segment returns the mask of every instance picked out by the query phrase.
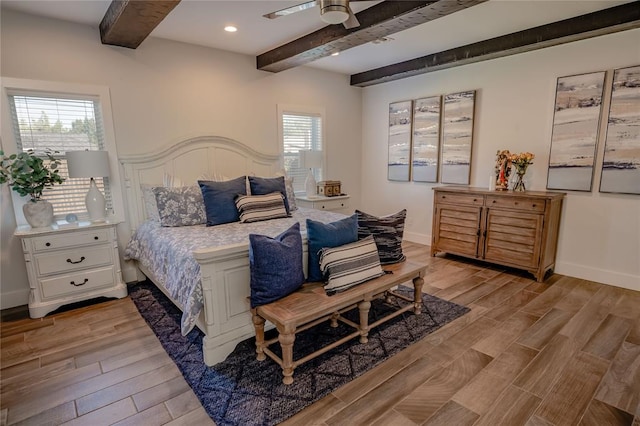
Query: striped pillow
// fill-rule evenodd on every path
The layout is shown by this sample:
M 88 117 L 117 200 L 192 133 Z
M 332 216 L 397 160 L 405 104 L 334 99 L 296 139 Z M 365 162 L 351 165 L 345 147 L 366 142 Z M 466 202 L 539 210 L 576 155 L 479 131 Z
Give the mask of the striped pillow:
M 320 268 L 327 281 L 324 288 L 327 295 L 332 295 L 336 293 L 341 292 L 364 282 L 378 277 L 384 274 L 380 264 L 377 248 L 373 237 L 369 236 L 361 240 L 341 246 L 333 248 L 325 248 L 321 250 L 320 261 Z
M 362 239 L 370 235 L 374 237 L 382 265 L 403 262 L 406 258 L 402 250 L 402 244 L 404 228 L 406 216 L 406 208 L 399 212 L 392 215 L 379 217 L 357 210 L 356 210 L 358 225 L 358 238 Z
M 276 192 L 264 195 L 241 195 L 236 198 L 236 205 L 240 218 L 240 222 L 247 223 L 287 217 L 287 213 L 284 202 L 284 198 L 281 193 Z

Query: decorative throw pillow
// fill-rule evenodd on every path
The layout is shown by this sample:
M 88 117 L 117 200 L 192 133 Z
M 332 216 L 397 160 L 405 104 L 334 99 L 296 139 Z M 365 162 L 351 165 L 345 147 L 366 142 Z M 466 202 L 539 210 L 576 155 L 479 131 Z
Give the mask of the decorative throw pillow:
M 381 264 L 389 264 L 403 262 L 406 258 L 402 251 L 402 243 L 404 227 L 406 216 L 406 209 L 403 210 L 393 215 L 378 217 L 356 210 L 356 214 L 358 219 L 358 238 L 362 239 L 369 235 L 373 235 L 377 246 Z
M 242 176 L 231 180 L 222 182 L 204 181 L 198 181 L 203 196 L 206 214 L 206 222 L 207 226 L 212 226 L 239 221 L 239 214 L 235 204 L 235 200 L 238 195 L 246 195 L 246 177 Z
M 160 223 L 160 219 L 157 204 L 155 195 L 153 191 L 154 187 L 151 185 L 141 184 L 141 189 L 146 216 L 147 220 Z
M 335 248 L 326 248 L 322 250 L 320 258 L 320 267 L 327 280 L 324 288 L 327 295 L 332 295 L 346 290 L 357 285 L 378 277 L 384 275 L 380 262 L 376 245 L 373 236 L 369 236 L 361 240 Z
M 285 179 L 283 176 L 272 178 L 263 178 L 261 177 L 249 176 L 250 194 L 253 195 L 266 195 L 275 192 L 279 192 L 283 195 L 285 207 L 288 215 L 290 214 L 290 210 L 285 184 Z
M 331 248 L 354 242 L 358 240 L 357 216 L 355 215 L 327 224 L 309 219 L 306 220 L 307 235 L 308 243 L 308 281 L 312 282 L 317 281 L 323 281 L 323 276 L 320 267 L 320 251 L 324 248 Z
M 235 202 L 239 213 L 240 222 L 247 223 L 273 219 L 280 218 L 285 218 L 288 216 L 284 205 L 284 200 L 281 193 L 276 192 L 266 195 L 245 195 L 237 197 Z
M 250 272 L 250 304 L 252 308 L 275 301 L 297 290 L 304 282 L 302 250 L 302 239 L 300 233 L 300 224 L 296 223 L 286 231 L 274 238 L 262 235 L 249 234 L 250 245 L 249 250 Z
M 205 223 L 206 219 L 202 194 L 197 186 L 189 186 L 185 187 L 170 188 L 162 187 L 154 187 L 153 192 L 155 196 L 159 220 L 162 226 L 168 227 L 191 226 Z
M 293 178 L 291 177 L 286 177 L 285 175 L 285 184 L 287 200 L 289 204 L 289 211 L 295 211 L 298 209 L 297 207 L 295 195 L 293 185 Z

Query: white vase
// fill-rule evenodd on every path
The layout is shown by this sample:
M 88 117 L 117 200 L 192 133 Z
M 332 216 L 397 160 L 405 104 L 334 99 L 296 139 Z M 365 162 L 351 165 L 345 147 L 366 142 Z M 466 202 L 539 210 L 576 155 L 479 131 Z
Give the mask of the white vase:
M 311 168 L 310 168 L 307 176 L 305 182 L 305 188 L 307 197 L 312 197 L 316 195 L 317 194 L 316 181 Z
M 32 228 L 42 228 L 50 226 L 53 222 L 54 217 L 53 212 L 53 207 L 50 202 L 41 199 L 35 202 L 29 201 L 23 205 L 23 212 L 26 220 Z

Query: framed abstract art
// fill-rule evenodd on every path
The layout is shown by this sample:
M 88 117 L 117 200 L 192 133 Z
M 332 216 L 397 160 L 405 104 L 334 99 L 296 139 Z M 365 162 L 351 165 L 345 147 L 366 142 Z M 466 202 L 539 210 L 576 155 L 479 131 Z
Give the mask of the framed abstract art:
M 443 129 L 440 179 L 441 183 L 464 184 L 469 184 L 470 180 L 471 161 L 475 99 L 475 90 L 445 95 L 443 103 L 443 116 L 442 123 Z
M 551 144 L 547 183 L 547 189 L 586 191 L 591 191 L 596 153 L 598 129 L 602 107 L 602 101 L 605 71 L 592 73 L 561 77 L 557 81 Z
M 439 149 L 440 135 L 440 126 L 441 96 L 434 96 L 415 100 L 413 107 L 412 172 L 411 175 L 413 181 L 422 182 L 437 182 L 438 178 Z
M 600 192 L 635 194 L 640 194 L 640 65 L 631 67 L 614 70 L 612 91 L 600 185 Z
M 388 150 L 388 180 L 393 181 L 410 181 L 411 143 L 412 121 L 412 100 L 389 104 L 389 127 Z

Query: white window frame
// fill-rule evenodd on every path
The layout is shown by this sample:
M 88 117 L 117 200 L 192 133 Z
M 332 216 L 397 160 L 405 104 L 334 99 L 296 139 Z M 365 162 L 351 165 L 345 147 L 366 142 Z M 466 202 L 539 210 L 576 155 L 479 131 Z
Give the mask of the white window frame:
M 277 107 L 278 129 L 278 136 L 280 155 L 283 162 L 282 166 L 284 171 L 284 142 L 283 119 L 283 114 L 318 116 L 322 119 L 321 120 L 322 150 L 322 166 L 319 171 L 315 173 L 316 180 L 320 180 L 319 177 L 327 175 L 327 146 L 326 117 L 325 108 L 318 106 L 304 106 L 296 105 L 278 104 Z M 305 193 L 305 191 L 300 189 L 295 192 L 301 195 Z M 302 186 L 304 187 L 304 181 Z
M 17 142 L 13 132 L 14 128 L 10 112 L 9 95 L 18 93 L 22 95 L 29 95 L 29 91 L 36 95 L 47 94 L 53 96 L 58 95 L 62 97 L 77 96 L 81 98 L 92 97 L 97 98 L 101 107 L 104 135 L 104 146 L 108 153 L 110 170 L 109 183 L 113 210 L 108 212 L 107 219 L 115 223 L 122 222 L 124 218 L 124 207 L 120 174 L 115 138 L 115 133 L 111 108 L 111 101 L 108 87 L 102 86 L 33 80 L 2 77 L 1 81 L 2 91 L 1 107 L 2 111 L 1 120 L 2 126 L 0 147 L 7 155 L 18 153 Z M 17 226 L 28 225 L 23 215 L 22 206 L 28 201 L 28 197 L 20 197 L 15 191 L 11 191 Z M 78 215 L 80 220 L 88 220 L 88 213 Z M 65 215 L 57 216 L 55 220 L 63 219 Z

